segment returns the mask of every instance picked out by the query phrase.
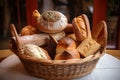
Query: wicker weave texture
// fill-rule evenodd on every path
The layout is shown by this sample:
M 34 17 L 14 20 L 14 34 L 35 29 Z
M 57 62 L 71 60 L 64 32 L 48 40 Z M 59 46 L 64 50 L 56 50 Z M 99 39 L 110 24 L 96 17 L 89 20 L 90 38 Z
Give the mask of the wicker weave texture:
M 29 61 L 25 59 L 21 58 L 21 60 L 25 68 L 29 74 L 42 78 L 50 80 L 65 80 L 74 78 L 78 78 L 79 76 L 79 78 L 84 76 L 90 73 L 95 67 L 98 61 L 98 59 L 93 60 L 93 61 L 81 63 L 82 64 L 74 64 L 64 65 L 60 64 L 62 65 L 58 64 L 60 65 L 55 65 L 43 63 L 41 63 L 35 62 L 37 63 L 30 61 Z

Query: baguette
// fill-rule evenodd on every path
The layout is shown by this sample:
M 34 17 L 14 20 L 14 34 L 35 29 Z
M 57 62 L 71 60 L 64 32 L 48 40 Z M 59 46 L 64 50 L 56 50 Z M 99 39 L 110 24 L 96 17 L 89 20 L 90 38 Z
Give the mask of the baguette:
M 91 33 L 90 28 L 89 21 L 86 15 L 84 14 L 83 14 L 79 16 L 75 18 L 74 18 L 72 22 L 74 31 L 76 38 L 76 40 L 82 42 L 85 38 L 90 37 L 91 39 Z
M 50 38 L 49 39 L 49 34 L 45 33 L 41 33 L 39 34 L 29 35 L 23 36 L 19 36 L 19 40 L 24 44 L 29 44 L 27 43 L 31 44 L 34 44 L 40 46 L 47 45 L 48 42 Z M 50 34 L 52 36 L 57 40 L 59 40 L 64 37 L 65 37 L 65 33 L 63 30 L 62 32 Z M 13 38 L 16 42 L 16 38 L 14 37 Z

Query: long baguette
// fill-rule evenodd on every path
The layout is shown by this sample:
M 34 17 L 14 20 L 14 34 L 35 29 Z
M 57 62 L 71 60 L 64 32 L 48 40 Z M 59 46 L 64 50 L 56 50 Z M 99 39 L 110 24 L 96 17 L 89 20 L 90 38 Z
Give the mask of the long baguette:
M 34 44 L 39 46 L 46 45 L 47 44 L 49 39 L 51 38 L 49 38 L 49 34 L 43 33 L 39 34 L 37 34 L 26 36 L 21 36 L 19 37 L 20 41 L 22 41 L 23 44 L 29 44 L 27 43 L 31 44 Z M 65 36 L 65 32 L 63 30 L 62 32 L 51 34 L 50 35 L 52 36 L 57 40 L 59 40 Z M 14 36 L 13 38 L 15 40 L 16 40 Z
M 84 14 L 83 14 L 79 16 L 75 18 L 74 18 L 72 22 L 74 31 L 76 38 L 76 40 L 82 42 L 85 38 L 90 37 L 91 39 L 91 33 L 90 28 L 89 21 L 86 15 Z
M 30 45 L 30 43 L 33 44 L 40 46 L 45 45 L 47 44 L 49 39 L 50 39 L 49 35 L 50 35 L 57 40 L 59 40 L 64 37 L 65 37 L 65 32 L 64 31 L 57 33 L 53 33 L 49 34 L 45 33 L 30 35 L 23 36 L 19 36 L 14 25 L 12 23 L 10 27 L 11 29 L 11 31 L 13 38 L 16 42 L 19 48 L 21 48 L 22 44 L 24 44 L 24 45 L 29 43 Z

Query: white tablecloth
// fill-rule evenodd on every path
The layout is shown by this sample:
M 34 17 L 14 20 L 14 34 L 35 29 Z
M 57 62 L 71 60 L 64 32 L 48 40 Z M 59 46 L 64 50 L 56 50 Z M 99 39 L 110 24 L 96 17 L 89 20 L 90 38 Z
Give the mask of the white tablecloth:
M 110 55 L 106 54 L 99 60 L 99 61 L 96 67 L 93 71 L 93 72 L 86 76 L 82 78 L 74 79 L 75 80 L 120 80 L 120 60 L 119 60 L 116 58 Z M 27 73 L 24 68 L 17 56 L 13 54 L 13 55 L 10 56 L 4 60 L 0 63 L 0 80 L 44 80 L 36 77 L 34 77 L 32 76 Z

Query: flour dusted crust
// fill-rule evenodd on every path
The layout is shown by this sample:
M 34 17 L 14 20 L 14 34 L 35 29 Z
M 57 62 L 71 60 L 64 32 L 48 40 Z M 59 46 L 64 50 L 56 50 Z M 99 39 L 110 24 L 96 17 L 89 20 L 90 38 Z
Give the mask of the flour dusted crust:
M 24 46 L 24 50 L 25 54 L 29 55 L 30 56 L 42 59 L 51 59 L 48 54 L 47 51 L 40 47 L 36 45 L 32 44 L 28 44 Z
M 61 13 L 57 11 L 45 11 L 40 18 L 38 22 L 37 27 L 40 31 L 48 33 L 56 33 L 61 31 L 65 29 L 67 25 L 67 20 L 66 16 L 65 16 Z

